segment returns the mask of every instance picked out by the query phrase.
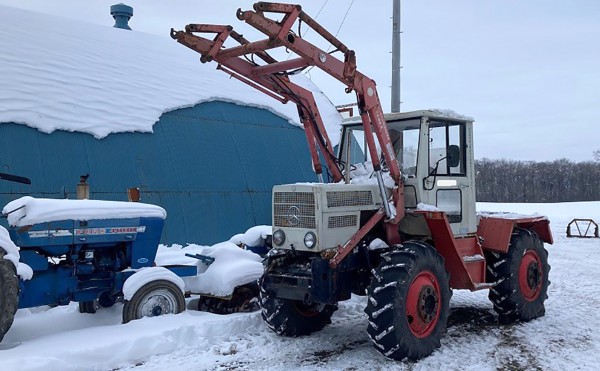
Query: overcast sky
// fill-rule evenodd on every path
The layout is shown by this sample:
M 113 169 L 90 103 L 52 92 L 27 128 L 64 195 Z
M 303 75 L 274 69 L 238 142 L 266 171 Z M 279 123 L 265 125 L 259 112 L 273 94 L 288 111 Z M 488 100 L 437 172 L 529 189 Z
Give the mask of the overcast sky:
M 539 161 L 566 158 L 578 161 L 592 160 L 592 151 L 600 149 L 600 126 L 596 121 L 600 116 L 600 0 L 558 0 L 403 0 L 402 5 L 402 111 L 432 108 L 450 109 L 475 118 L 475 158 L 504 158 Z M 347 45 L 356 51 L 359 70 L 376 81 L 385 112 L 390 110 L 392 0 L 298 0 L 306 12 L 334 33 L 341 27 L 338 37 Z M 130 22 L 132 29 L 168 37 L 170 27 L 181 29 L 188 23 L 207 23 L 230 24 L 250 39 L 257 39 L 256 34 L 234 16 L 237 8 L 250 9 L 255 1 L 177 0 L 165 1 L 129 0 L 124 2 L 134 7 L 134 16 Z M 110 26 L 114 23 L 109 13 L 109 6 L 117 2 L 105 0 L 0 0 L 3 4 Z M 334 104 L 352 103 L 355 96 L 345 94 L 341 84 L 313 68 L 308 75 L 330 98 Z M 305 37 L 315 43 L 314 33 L 309 32 Z

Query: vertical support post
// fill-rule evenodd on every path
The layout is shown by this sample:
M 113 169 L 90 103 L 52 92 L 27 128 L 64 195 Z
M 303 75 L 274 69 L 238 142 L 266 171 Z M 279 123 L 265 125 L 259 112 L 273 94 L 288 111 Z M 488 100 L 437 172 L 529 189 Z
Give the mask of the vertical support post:
M 391 112 L 400 112 L 401 100 L 401 25 L 401 0 L 393 0 L 393 26 L 392 49 L 392 77 Z

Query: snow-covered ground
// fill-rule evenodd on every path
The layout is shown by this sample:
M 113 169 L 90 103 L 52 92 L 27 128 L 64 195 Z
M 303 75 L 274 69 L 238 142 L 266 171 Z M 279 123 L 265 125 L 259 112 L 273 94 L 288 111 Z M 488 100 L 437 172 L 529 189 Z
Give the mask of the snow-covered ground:
M 179 314 L 139 320 L 121 325 L 121 304 L 94 314 L 80 314 L 76 304 L 53 308 L 43 307 L 18 311 L 13 326 L 0 345 L 0 370 L 78 370 L 83 369 L 106 370 L 112 369 L 125 370 L 280 370 L 287 369 L 310 370 L 322 369 L 337 370 L 429 369 L 492 370 L 500 369 L 587 370 L 598 369 L 600 361 L 600 282 L 595 279 L 600 259 L 600 239 L 569 239 L 565 237 L 566 225 L 574 217 L 600 219 L 600 202 L 555 204 L 478 204 L 478 211 L 508 211 L 526 214 L 544 214 L 550 217 L 555 244 L 548 247 L 551 263 L 549 298 L 546 302 L 546 316 L 528 323 L 505 326 L 498 325 L 486 292 L 473 293 L 455 290 L 452 298 L 448 332 L 440 348 L 427 358 L 415 363 L 389 361 L 373 349 L 366 333 L 365 298 L 355 297 L 343 303 L 333 317 L 333 324 L 312 336 L 297 338 L 281 338 L 272 333 L 262 321 L 259 312 L 221 316 L 192 310 Z M 194 306 L 192 298 L 187 306 Z

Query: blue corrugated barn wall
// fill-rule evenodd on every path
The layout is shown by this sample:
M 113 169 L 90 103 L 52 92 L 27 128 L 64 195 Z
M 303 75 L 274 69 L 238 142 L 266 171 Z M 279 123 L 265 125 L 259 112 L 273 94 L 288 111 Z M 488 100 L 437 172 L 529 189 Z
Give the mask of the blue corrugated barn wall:
M 99 140 L 87 134 L 58 131 L 51 134 L 45 134 L 21 124 L 0 123 L 0 171 L 28 177 L 32 180 L 32 186 L 0 181 L 0 201 L 2 205 L 23 195 L 52 198 L 76 198 L 75 189 L 80 175 L 89 173 L 90 199 L 127 200 L 127 187 L 140 187 L 141 201 L 159 205 L 166 209 L 168 213 L 162 243 L 193 243 L 210 244 L 229 239 L 234 234 L 258 224 L 271 224 L 271 193 L 273 185 L 316 180 L 311 165 L 304 130 L 291 125 L 284 119 L 265 110 L 222 102 L 207 102 L 188 109 L 180 109 L 163 114 L 153 128 L 154 133 L 118 133 Z

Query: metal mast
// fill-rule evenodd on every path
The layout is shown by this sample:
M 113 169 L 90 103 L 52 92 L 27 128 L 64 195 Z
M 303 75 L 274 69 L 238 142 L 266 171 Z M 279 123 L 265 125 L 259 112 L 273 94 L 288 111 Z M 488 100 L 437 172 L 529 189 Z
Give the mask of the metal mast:
M 401 100 L 401 22 L 401 0 L 393 0 L 393 22 L 392 55 L 392 83 L 391 106 L 391 112 L 400 112 Z

